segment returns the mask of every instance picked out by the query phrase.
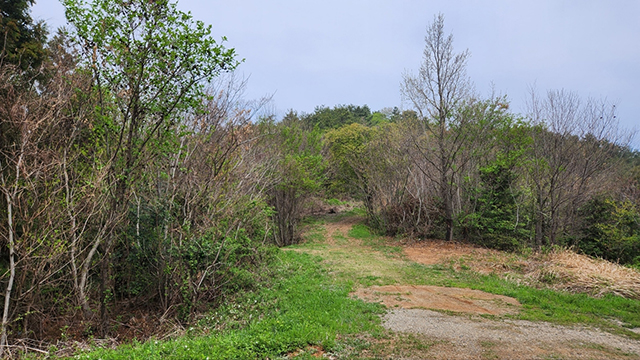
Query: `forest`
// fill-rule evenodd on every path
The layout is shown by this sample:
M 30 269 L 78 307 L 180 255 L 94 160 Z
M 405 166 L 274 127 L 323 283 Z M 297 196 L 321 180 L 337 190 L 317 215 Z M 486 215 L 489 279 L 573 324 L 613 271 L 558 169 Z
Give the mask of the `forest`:
M 215 40 L 210 26 L 193 19 L 169 1 L 63 0 L 69 26 L 50 35 L 45 23 L 31 19 L 28 11 L 34 0 L 2 1 L 0 73 L 0 282 L 2 305 L 0 352 L 16 338 L 50 341 L 60 337 L 63 326 L 75 328 L 81 337 L 106 336 L 114 332 L 120 315 L 133 309 L 187 324 L 198 314 L 223 304 L 228 297 L 259 285 L 261 270 L 272 261 L 277 248 L 300 242 L 300 222 L 320 205 L 353 200 L 362 204 L 368 226 L 381 235 L 468 242 L 507 251 L 561 247 L 633 267 L 640 267 L 640 152 L 629 146 L 633 133 L 618 125 L 615 105 L 601 99 L 583 99 L 568 90 L 531 91 L 527 113 L 512 113 L 507 96 L 476 94 L 465 72 L 469 51 L 455 52 L 452 36 L 444 33 L 444 16 L 437 16 L 426 32 L 424 56 L 415 73 L 405 73 L 400 91 L 411 107 L 372 110 L 366 105 L 318 106 L 312 114 L 291 110 L 281 119 L 270 113 L 270 99 L 245 99 L 246 80 L 233 73 L 242 63 L 234 49 L 225 46 L 226 39 Z

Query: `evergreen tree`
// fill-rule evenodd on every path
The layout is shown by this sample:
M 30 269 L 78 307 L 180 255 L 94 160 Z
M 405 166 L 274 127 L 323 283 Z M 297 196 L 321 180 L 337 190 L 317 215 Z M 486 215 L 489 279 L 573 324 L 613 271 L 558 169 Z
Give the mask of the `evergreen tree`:
M 0 51 L 0 63 L 10 63 L 19 66 L 22 70 L 37 69 L 42 63 L 46 57 L 46 51 L 45 46 L 47 35 L 47 30 L 44 22 L 40 21 L 34 22 L 29 13 L 30 6 L 34 4 L 34 0 L 0 0 L 0 35 L 3 37 L 0 40 L 2 47 Z

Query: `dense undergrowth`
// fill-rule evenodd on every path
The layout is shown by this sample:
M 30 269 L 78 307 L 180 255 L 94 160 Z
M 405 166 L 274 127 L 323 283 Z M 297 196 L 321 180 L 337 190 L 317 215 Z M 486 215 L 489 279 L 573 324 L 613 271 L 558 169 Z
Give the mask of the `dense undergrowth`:
M 377 304 L 366 303 L 348 297 L 352 286 L 346 281 L 335 281 L 321 263 L 321 258 L 292 251 L 282 251 L 278 255 L 267 281 L 259 286 L 256 291 L 243 294 L 212 313 L 203 317 L 188 336 L 166 341 L 150 341 L 121 346 L 116 350 L 101 349 L 77 355 L 77 359 L 239 359 L 278 358 L 316 344 L 326 352 L 339 351 L 348 344 L 344 340 L 345 336 L 364 333 L 376 334 L 381 332 L 379 315 L 383 308 Z
M 343 220 L 347 217 L 362 215 L 359 211 L 306 221 L 305 242 L 278 252 L 253 290 L 236 295 L 214 311 L 200 315 L 184 336 L 168 340 L 150 340 L 143 343 L 136 342 L 113 349 L 96 349 L 75 355 L 79 359 L 236 359 L 313 358 L 314 354 L 328 353 L 343 358 L 357 358 L 389 353 L 389 346 L 407 348 L 409 353 L 418 349 L 427 349 L 432 342 L 387 332 L 381 328 L 379 315 L 384 312 L 383 306 L 354 299 L 348 294 L 354 289 L 374 285 L 400 284 L 413 285 L 433 285 L 475 289 L 516 298 L 523 305 L 519 313 L 505 316 L 515 319 L 549 322 L 566 325 L 588 325 L 636 339 L 640 336 L 628 329 L 640 327 L 640 301 L 609 295 L 600 298 L 520 284 L 496 275 L 484 275 L 451 261 L 429 266 L 406 260 L 396 240 L 375 235 L 363 224 L 355 223 L 347 233 L 333 232 L 331 246 L 327 241 L 326 225 L 330 222 Z M 374 277 L 373 273 L 385 273 Z

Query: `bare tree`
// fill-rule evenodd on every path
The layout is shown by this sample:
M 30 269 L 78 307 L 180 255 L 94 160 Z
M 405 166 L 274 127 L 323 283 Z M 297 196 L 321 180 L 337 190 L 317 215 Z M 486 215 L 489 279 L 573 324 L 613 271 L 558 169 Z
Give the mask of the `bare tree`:
M 405 74 L 401 90 L 403 95 L 412 103 L 418 114 L 422 127 L 422 136 L 417 136 L 413 139 L 419 155 L 416 160 L 424 164 L 418 168 L 438 185 L 446 227 L 446 240 L 452 240 L 453 236 L 454 204 L 453 205 L 456 186 L 454 179 L 457 171 L 456 161 L 467 138 L 462 132 L 452 130 L 452 123 L 460 119 L 456 114 L 461 105 L 469 97 L 471 86 L 466 73 L 466 66 L 469 55 L 468 49 L 458 54 L 453 51 L 453 35 L 444 35 L 444 16 L 440 13 L 427 29 L 423 61 L 417 75 Z
M 149 280 L 145 286 L 156 286 L 146 293 L 158 300 L 162 308 L 168 312 L 173 308 L 181 308 L 181 317 L 188 317 L 199 303 L 219 300 L 221 289 L 234 279 L 228 268 L 239 265 L 240 257 L 230 258 L 238 236 L 252 235 L 252 224 L 259 223 L 261 229 L 267 228 L 268 217 L 259 206 L 248 206 L 250 202 L 261 203 L 265 185 L 265 173 L 256 152 L 255 140 L 257 136 L 252 120 L 270 101 L 269 96 L 253 102 L 244 99 L 247 80 L 230 73 L 209 84 L 202 112 L 186 114 L 182 134 L 176 139 L 177 145 L 174 150 L 146 164 L 145 173 L 149 174 L 135 189 L 136 218 L 135 223 L 137 247 L 131 250 L 149 258 Z M 154 226 L 157 240 L 145 240 L 144 227 Z M 159 219 L 151 225 L 143 219 L 145 213 Z M 189 260 L 196 248 L 200 261 Z M 135 271 L 123 271 L 127 274 Z M 137 265 L 130 265 L 135 270 Z
M 533 144 L 531 151 L 532 166 L 529 167 L 529 177 L 534 189 L 535 219 L 535 244 L 539 246 L 556 244 L 558 236 L 571 232 L 575 220 L 576 210 L 592 195 L 601 188 L 608 177 L 608 170 L 616 166 L 616 150 L 619 145 L 626 145 L 630 140 L 631 134 L 623 132 L 619 128 L 614 105 L 602 100 L 589 99 L 585 103 L 574 93 L 562 90 L 558 91 L 549 91 L 542 100 L 532 89 L 528 109 L 528 115 L 534 125 L 532 136 Z
M 0 214 L 4 215 L 0 222 L 0 244 L 8 250 L 9 270 L 0 274 L 0 278 L 6 283 L 0 335 L 0 357 L 7 343 L 10 325 L 20 313 L 24 330 L 28 332 L 28 322 L 32 314 L 45 312 L 41 305 L 47 301 L 40 298 L 42 289 L 52 283 L 52 279 L 65 265 L 66 243 L 59 238 L 63 232 L 61 210 L 58 202 L 62 189 L 56 180 L 56 169 L 60 163 L 55 150 L 59 146 L 61 122 L 57 116 L 57 110 L 64 106 L 67 99 L 65 93 L 38 93 L 35 88 L 22 82 L 24 74 L 12 66 L 0 66 L 0 125 L 3 131 L 0 135 L 0 190 L 2 194 Z

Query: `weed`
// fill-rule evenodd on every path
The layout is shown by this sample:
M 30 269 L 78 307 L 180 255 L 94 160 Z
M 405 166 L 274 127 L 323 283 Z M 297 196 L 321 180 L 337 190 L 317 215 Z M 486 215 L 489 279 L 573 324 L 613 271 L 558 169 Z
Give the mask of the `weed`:
M 234 359 L 250 359 L 281 356 L 312 345 L 320 346 L 325 351 L 335 351 L 339 349 L 337 336 L 363 333 L 374 334 L 381 331 L 378 314 L 384 310 L 380 305 L 367 303 L 349 298 L 351 288 L 347 282 L 335 281 L 328 276 L 318 257 L 289 251 L 279 254 L 279 265 L 274 269 L 269 282 L 255 292 L 249 293 L 212 313 L 209 319 L 204 319 L 199 325 L 217 329 L 208 336 L 185 337 L 167 341 L 151 341 L 126 345 L 114 350 L 102 349 L 76 356 L 81 359 L 136 359 L 181 359 L 185 358 Z
M 367 214 L 365 209 L 361 207 L 356 207 L 344 213 L 344 218 L 348 217 L 359 216 L 366 216 L 366 214 Z
M 372 238 L 373 236 L 370 230 L 366 225 L 362 224 L 356 224 L 350 230 L 348 235 L 354 238 L 363 240 Z
M 348 236 L 362 241 L 364 245 L 369 247 L 374 250 L 382 253 L 389 257 L 399 257 L 402 253 L 402 247 L 390 245 L 388 240 L 384 237 L 373 234 L 369 227 L 363 224 L 356 224 L 349 230 Z
M 331 198 L 326 200 L 326 203 L 331 206 L 338 206 L 347 204 L 348 203 L 335 198 Z
M 332 237 L 336 244 L 341 245 L 347 245 L 349 242 L 347 238 L 339 231 L 337 231 L 333 233 Z
M 388 333 L 378 339 L 372 339 L 372 344 L 369 349 L 369 354 L 375 354 L 374 358 L 425 358 L 429 350 L 436 344 L 444 342 L 442 341 L 435 341 L 420 335 L 403 333 Z
M 581 348 L 589 350 L 594 350 L 597 352 L 610 355 L 611 357 L 615 356 L 620 357 L 620 356 L 625 357 L 635 357 L 636 354 L 622 351 L 621 349 L 608 347 L 600 344 L 594 343 L 581 343 L 574 347 Z
M 309 358 L 321 351 L 343 358 L 363 357 L 420 358 L 436 343 L 420 336 L 390 333 L 382 330 L 378 316 L 383 310 L 379 304 L 369 304 L 349 298 L 349 292 L 356 286 L 388 285 L 400 283 L 410 285 L 432 285 L 475 289 L 516 298 L 522 305 L 521 312 L 507 317 L 526 320 L 551 322 L 559 324 L 586 324 L 595 326 L 636 339 L 640 337 L 626 328 L 640 327 L 640 301 L 609 295 L 597 298 L 588 295 L 528 286 L 496 275 L 485 275 L 472 271 L 467 260 L 463 258 L 451 263 L 426 266 L 412 262 L 401 256 L 392 256 L 396 250 L 385 238 L 374 235 L 366 226 L 359 224 L 352 227 L 347 236 L 361 240 L 361 245 L 349 243 L 346 235 L 334 233 L 335 244 L 325 243 L 326 232 L 321 221 L 308 223 L 309 229 L 305 235 L 305 243 L 294 246 L 297 251 L 280 252 L 274 266 L 261 284 L 253 291 L 237 297 L 215 312 L 203 317 L 196 327 L 201 335 L 197 331 L 187 338 L 127 345 L 115 351 L 105 350 L 82 354 L 77 357 L 90 359 L 159 358 L 175 359 L 180 358 L 276 358 L 293 354 L 298 358 Z M 483 357 L 489 359 L 497 357 L 495 343 L 484 342 L 480 344 L 484 348 Z M 325 270 L 326 263 L 331 266 L 332 272 Z M 553 282 L 551 275 L 546 281 Z M 601 352 L 607 349 L 592 349 Z

